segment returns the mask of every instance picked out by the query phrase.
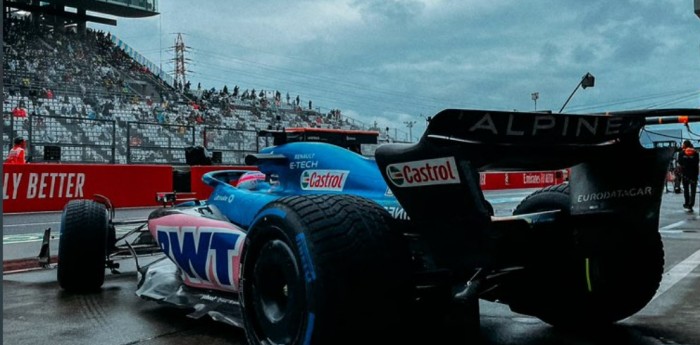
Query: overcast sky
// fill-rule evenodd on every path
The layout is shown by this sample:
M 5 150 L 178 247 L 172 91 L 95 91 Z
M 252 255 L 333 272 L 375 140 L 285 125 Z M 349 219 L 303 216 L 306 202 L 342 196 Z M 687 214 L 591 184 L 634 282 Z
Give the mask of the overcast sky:
M 112 32 L 152 61 L 172 72 L 176 33 L 182 33 L 190 60 L 188 77 L 194 88 L 199 83 L 205 88 L 229 88 L 277 90 L 294 98 L 298 94 L 304 107 L 310 99 L 323 113 L 339 108 L 344 114 L 369 124 L 375 121 L 404 137 L 409 133 L 407 123 L 416 123 L 411 131 L 414 138 L 420 137 L 425 127 L 425 118 L 447 108 L 461 108 L 528 111 L 535 110 L 532 93 L 539 92 L 536 109 L 558 111 L 587 71 L 595 76 L 595 87 L 577 90 L 564 111 L 576 113 L 651 108 L 700 107 L 700 19 L 694 13 L 693 0 L 549 0 L 545 1 L 423 0 L 401 0 L 247 1 L 217 0 L 197 1 L 159 0 L 160 16 L 141 19 L 117 18 L 117 27 L 92 24 L 88 27 Z

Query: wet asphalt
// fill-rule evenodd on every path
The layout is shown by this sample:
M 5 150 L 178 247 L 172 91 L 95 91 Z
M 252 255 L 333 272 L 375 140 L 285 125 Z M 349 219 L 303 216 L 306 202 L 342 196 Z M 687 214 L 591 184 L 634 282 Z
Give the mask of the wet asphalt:
M 13 272 L 5 271 L 3 275 L 3 343 L 16 345 L 35 344 L 115 345 L 134 344 L 246 344 L 242 330 L 206 318 L 194 320 L 187 317 L 188 311 L 142 300 L 134 294 L 137 278 L 133 260 L 121 260 L 120 274 L 107 274 L 102 292 L 86 295 L 74 295 L 62 291 L 57 284 L 55 266 L 44 269 L 34 269 L 33 265 L 40 243 L 35 236 L 48 227 L 57 232 L 57 212 L 40 215 L 3 215 L 3 261 L 23 259 L 29 263 L 29 269 Z M 659 293 L 643 310 L 602 332 L 572 333 L 552 327 L 535 318 L 511 312 L 507 306 L 485 301 L 480 302 L 479 332 L 467 343 L 495 345 L 513 344 L 526 345 L 569 344 L 584 345 L 600 344 L 633 345 L 679 344 L 700 345 L 700 234 L 700 218 L 697 213 L 687 213 L 681 208 L 682 196 L 668 192 L 663 197 L 660 228 L 665 248 L 665 272 Z M 487 192 L 487 197 L 494 205 L 497 215 L 507 215 L 529 191 L 509 191 Z M 116 218 L 131 219 L 145 216 L 150 210 L 119 210 Z M 56 253 L 57 242 L 54 238 L 51 242 L 52 254 Z

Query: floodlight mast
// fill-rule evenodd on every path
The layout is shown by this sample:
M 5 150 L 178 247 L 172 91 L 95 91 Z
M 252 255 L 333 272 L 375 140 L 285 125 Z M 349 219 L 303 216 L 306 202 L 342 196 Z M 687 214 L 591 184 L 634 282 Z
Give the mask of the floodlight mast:
M 417 122 L 415 121 L 404 121 L 403 123 L 406 125 L 409 131 L 409 142 L 413 142 L 412 131 L 413 125 Z
M 588 73 L 586 73 L 573 91 L 559 111 L 559 113 L 561 113 L 573 96 L 580 86 L 584 89 L 588 87 L 593 87 L 595 83 L 595 78 L 592 74 Z

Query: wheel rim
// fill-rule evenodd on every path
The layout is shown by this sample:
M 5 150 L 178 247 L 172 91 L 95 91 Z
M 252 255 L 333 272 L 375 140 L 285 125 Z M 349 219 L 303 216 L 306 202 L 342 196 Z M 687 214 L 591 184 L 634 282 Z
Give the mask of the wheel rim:
M 264 244 L 260 250 L 253 268 L 252 284 L 249 291 L 254 312 L 252 319 L 257 338 L 272 344 L 290 344 L 299 335 L 303 321 L 305 311 L 304 304 L 305 289 L 300 268 L 297 262 L 292 248 L 284 241 L 275 239 Z

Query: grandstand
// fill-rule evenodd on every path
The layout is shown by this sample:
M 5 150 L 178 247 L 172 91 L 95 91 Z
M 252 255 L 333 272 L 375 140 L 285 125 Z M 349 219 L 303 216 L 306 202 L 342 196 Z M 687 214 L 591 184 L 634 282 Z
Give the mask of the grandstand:
M 241 164 L 248 153 L 257 152 L 264 143 L 256 136 L 259 130 L 293 127 L 311 127 L 345 129 L 373 129 L 382 132 L 380 143 L 392 140 L 387 133 L 343 116 L 336 109 L 326 114 L 313 109 L 303 109 L 297 104 L 282 100 L 279 93 L 247 91 L 199 90 L 173 86 L 171 79 L 152 69 L 147 61 L 137 60 L 122 49 L 123 42 L 109 33 L 95 31 L 85 27 L 85 21 L 105 22 L 100 18 L 84 15 L 84 10 L 58 19 L 59 7 L 73 5 L 88 9 L 98 3 L 102 12 L 130 17 L 157 15 L 157 4 L 154 0 L 136 1 L 109 1 L 111 8 L 103 1 L 49 1 L 50 8 L 42 8 L 34 2 L 4 1 L 3 41 L 4 51 L 3 143 L 7 144 L 3 151 L 3 159 L 7 156 L 12 138 L 20 135 L 28 138 L 28 158 L 33 162 L 148 164 L 186 164 L 185 149 L 194 146 L 204 146 L 211 152 L 221 152 L 221 164 Z M 14 116 L 11 111 L 18 106 L 26 110 L 27 116 Z M 131 2 L 140 4 L 127 6 Z

